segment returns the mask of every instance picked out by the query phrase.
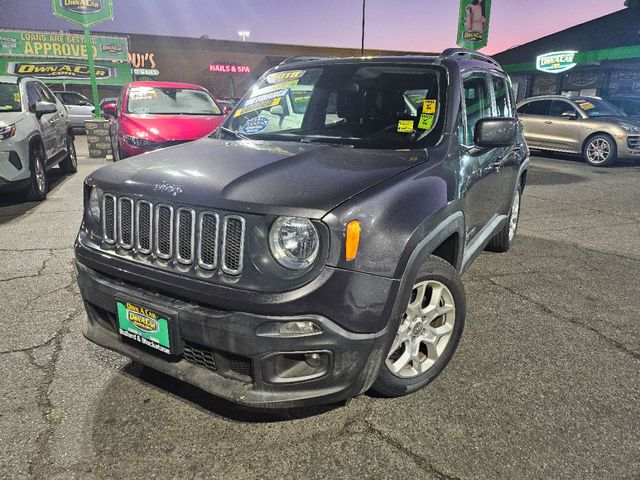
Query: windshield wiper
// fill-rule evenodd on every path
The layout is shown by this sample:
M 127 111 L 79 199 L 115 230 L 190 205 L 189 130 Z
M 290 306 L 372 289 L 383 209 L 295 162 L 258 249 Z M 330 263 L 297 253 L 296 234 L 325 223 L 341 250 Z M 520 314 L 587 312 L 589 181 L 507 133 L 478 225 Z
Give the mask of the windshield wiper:
M 249 137 L 246 136 L 242 134 L 235 130 L 226 127 L 222 125 L 218 127 L 218 129 L 226 133 L 230 134 L 239 139 L 245 140 L 249 140 Z

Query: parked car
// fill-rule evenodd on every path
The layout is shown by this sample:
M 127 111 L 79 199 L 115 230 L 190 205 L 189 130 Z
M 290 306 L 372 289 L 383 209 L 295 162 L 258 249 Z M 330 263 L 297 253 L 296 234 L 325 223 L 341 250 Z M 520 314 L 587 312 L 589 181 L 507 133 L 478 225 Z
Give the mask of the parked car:
M 619 94 L 619 95 L 610 96 L 604 99 L 612 104 L 616 106 L 621 110 L 627 115 L 633 117 L 640 117 L 640 96 L 636 95 Z
M 514 243 L 528 164 L 528 150 L 515 115 L 510 79 L 492 58 L 462 49 L 450 49 L 437 58 L 420 56 L 287 61 L 263 75 L 215 134 L 192 143 L 144 155 L 97 170 L 85 180 L 85 213 L 75 247 L 78 282 L 88 315 L 82 331 L 89 340 L 233 402 L 259 407 L 280 407 L 341 401 L 371 389 L 385 396 L 411 394 L 434 379 L 448 364 L 462 336 L 466 307 L 461 275 L 484 249 L 505 253 Z M 270 128 L 267 115 L 297 85 L 307 85 L 308 102 L 304 114 L 280 129 Z M 419 108 L 409 109 L 407 97 Z
M 72 127 L 65 107 L 45 85 L 35 78 L 10 76 L 0 76 L 0 192 L 25 190 L 27 199 L 31 201 L 39 201 L 46 198 L 48 189 L 46 171 L 59 164 L 66 173 L 73 173 L 77 171 L 77 160 Z
M 117 97 L 106 97 L 101 100 L 99 105 L 102 113 L 104 117 L 108 119 L 110 116 L 108 112 L 112 112 L 116 110 L 117 106 Z
M 91 120 L 95 114 L 95 109 L 91 101 L 86 97 L 80 93 L 69 91 L 52 91 L 55 95 L 62 103 L 66 108 L 68 112 L 70 121 L 74 129 L 85 129 L 85 120 Z
M 586 162 L 593 166 L 601 167 L 613 165 L 618 158 L 640 158 L 640 122 L 627 116 L 615 106 L 597 97 L 549 95 L 531 98 L 523 101 L 518 105 L 518 115 L 524 126 L 524 134 L 530 148 L 567 153 L 581 154 Z
M 104 112 L 110 117 L 110 134 L 114 161 L 154 150 L 195 140 L 209 134 L 221 124 L 225 116 L 207 90 L 197 85 L 169 82 L 140 81 L 130 83 L 125 86 L 115 109 L 108 103 L 103 105 Z
M 218 99 L 216 99 L 216 103 L 218 104 L 219 108 L 221 108 L 224 114 L 226 115 L 232 111 L 233 109 L 235 104 L 228 100 Z

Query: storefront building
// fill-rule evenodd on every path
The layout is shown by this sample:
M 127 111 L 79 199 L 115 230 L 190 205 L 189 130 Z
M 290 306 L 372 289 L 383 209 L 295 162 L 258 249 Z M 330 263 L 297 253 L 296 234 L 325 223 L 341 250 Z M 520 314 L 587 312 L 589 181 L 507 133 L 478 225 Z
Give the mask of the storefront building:
M 607 98 L 616 95 L 634 95 L 640 97 L 640 8 L 639 3 L 631 0 L 625 9 L 508 50 L 494 56 L 502 65 L 504 69 L 510 74 L 518 100 L 528 97 L 549 94 L 582 95 L 594 95 Z

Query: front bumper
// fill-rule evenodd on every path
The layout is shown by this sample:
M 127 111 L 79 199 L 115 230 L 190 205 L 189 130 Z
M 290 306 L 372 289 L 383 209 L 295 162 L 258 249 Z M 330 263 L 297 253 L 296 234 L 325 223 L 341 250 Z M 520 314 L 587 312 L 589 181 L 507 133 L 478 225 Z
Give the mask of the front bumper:
M 144 289 L 100 273 L 77 262 L 78 281 L 87 311 L 87 319 L 83 327 L 85 337 L 97 344 L 125 355 L 143 364 L 194 385 L 214 395 L 236 403 L 258 408 L 291 407 L 338 402 L 366 391 L 374 381 L 387 349 L 392 321 L 381 331 L 373 333 L 355 333 L 347 331 L 329 319 L 320 315 L 270 316 L 217 309 Z M 174 313 L 171 326 L 175 349 L 172 355 L 156 352 L 125 339 L 119 334 L 116 313 L 116 299 L 124 299 Z M 327 356 L 328 362 L 322 374 L 303 380 L 279 377 L 275 363 L 284 357 L 296 358 L 315 351 Z M 255 333 L 266 323 L 311 319 L 323 331 L 316 335 L 292 337 L 265 336 Z M 197 361 L 204 358 L 210 361 Z
M 630 135 L 621 140 L 617 141 L 618 153 L 619 158 L 625 158 L 629 159 L 631 158 L 636 159 L 640 158 L 640 135 Z

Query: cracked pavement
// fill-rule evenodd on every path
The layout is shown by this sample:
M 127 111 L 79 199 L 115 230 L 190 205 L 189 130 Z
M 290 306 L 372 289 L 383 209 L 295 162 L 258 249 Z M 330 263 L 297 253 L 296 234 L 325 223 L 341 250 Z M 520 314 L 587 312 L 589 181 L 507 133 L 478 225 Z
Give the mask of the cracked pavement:
M 472 478 L 638 478 L 640 463 L 640 163 L 600 170 L 564 157 L 534 157 L 524 198 L 519 237 L 511 253 L 482 255 L 463 278 L 468 297 L 467 327 L 457 353 L 443 375 L 419 393 L 395 400 L 360 396 L 344 406 L 270 412 L 247 411 L 88 343 L 80 334 L 84 312 L 75 282 L 72 245 L 80 221 L 82 179 L 105 161 L 86 158 L 84 138 L 79 136 L 80 172 L 66 178 L 52 171 L 53 187 L 46 202 L 23 204 L 12 198 L 0 198 L 0 293 L 3 307 L 0 355 L 0 471 L 5 478 L 344 478 L 382 478 L 409 476 L 429 479 Z

